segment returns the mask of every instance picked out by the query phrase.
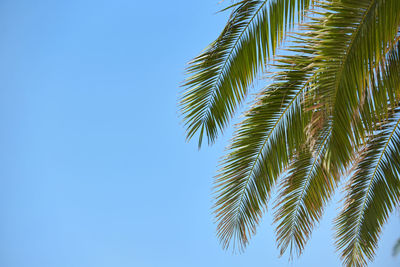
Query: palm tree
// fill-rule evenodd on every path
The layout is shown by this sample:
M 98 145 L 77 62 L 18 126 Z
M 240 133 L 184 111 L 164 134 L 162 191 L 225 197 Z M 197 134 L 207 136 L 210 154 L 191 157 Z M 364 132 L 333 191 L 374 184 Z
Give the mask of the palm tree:
M 278 246 L 282 254 L 289 250 L 291 256 L 301 254 L 314 227 L 320 220 L 325 206 L 341 182 L 345 184 L 346 195 L 342 210 L 335 220 L 336 245 L 346 266 L 365 266 L 374 256 L 381 230 L 393 210 L 400 202 L 400 70 L 400 0 L 268 0 L 260 1 L 246 0 L 236 2 L 226 9 L 231 11 L 230 17 L 220 36 L 199 55 L 190 62 L 187 69 L 188 77 L 183 85 L 185 89 L 180 102 L 188 139 L 198 136 L 200 147 L 204 138 L 211 145 L 227 126 L 238 107 L 247 96 L 250 86 L 260 73 L 270 72 L 272 82 L 259 92 L 238 126 L 215 180 L 215 215 L 218 222 L 217 234 L 224 248 L 243 249 L 253 235 L 266 207 L 273 187 L 279 187 L 279 197 L 274 213 Z

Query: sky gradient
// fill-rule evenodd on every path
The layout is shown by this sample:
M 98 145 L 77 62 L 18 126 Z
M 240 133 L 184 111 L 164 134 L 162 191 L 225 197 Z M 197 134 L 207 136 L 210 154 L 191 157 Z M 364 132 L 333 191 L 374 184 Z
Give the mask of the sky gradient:
M 289 263 L 286 256 L 278 258 L 270 208 L 245 253 L 238 256 L 222 250 L 215 235 L 215 227 L 210 209 L 212 204 L 211 189 L 217 163 L 231 134 L 229 130 L 218 140 L 216 145 L 197 150 L 197 142 L 186 143 L 177 103 L 184 75 L 185 64 L 215 38 L 226 22 L 227 13 L 215 13 L 227 5 L 216 0 L 196 1 L 77 0 L 65 1 L 36 1 L 2 0 L 0 4 L 0 161 L 0 267 L 120 267 L 253 266 L 341 266 L 333 245 L 332 221 L 338 210 L 340 196 L 336 196 L 301 257 Z M 374 266 L 399 266 L 400 260 L 391 256 L 393 246 L 400 234 L 400 214 L 396 214 L 385 227 Z

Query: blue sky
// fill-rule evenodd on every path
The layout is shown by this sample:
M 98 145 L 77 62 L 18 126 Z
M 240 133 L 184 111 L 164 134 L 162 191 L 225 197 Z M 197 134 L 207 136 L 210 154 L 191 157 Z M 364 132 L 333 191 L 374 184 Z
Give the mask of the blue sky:
M 186 62 L 199 53 L 218 33 L 224 25 L 227 14 L 216 14 L 224 5 L 215 0 L 199 1 L 138 1 L 134 0 L 92 1 L 34 1 L 2 0 L 0 4 L 0 161 L 0 267 L 43 267 L 212 266 L 319 266 L 339 266 L 340 262 L 333 246 L 332 220 L 337 211 L 339 196 L 330 205 L 323 220 L 314 233 L 302 257 L 289 263 L 286 257 L 278 258 L 270 213 L 265 216 L 257 234 L 244 254 L 236 255 L 222 250 L 215 236 L 215 227 L 210 209 L 212 178 L 217 169 L 216 164 L 230 136 L 230 130 L 212 147 L 197 150 L 196 142 L 186 143 L 183 127 L 178 116 L 177 102 Z M 386 225 L 374 266 L 398 266 L 400 260 L 391 256 L 392 246 L 400 235 L 400 214 Z

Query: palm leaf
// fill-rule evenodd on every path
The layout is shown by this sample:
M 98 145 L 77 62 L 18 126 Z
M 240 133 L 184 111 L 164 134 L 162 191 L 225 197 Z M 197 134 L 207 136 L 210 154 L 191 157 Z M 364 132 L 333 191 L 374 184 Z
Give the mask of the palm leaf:
M 351 158 L 354 148 L 358 141 L 364 137 L 364 130 L 353 126 L 357 124 L 354 120 L 358 111 L 361 100 L 364 95 L 370 79 L 374 74 L 374 66 L 385 57 L 386 47 L 390 44 L 397 34 L 400 20 L 400 2 L 396 0 L 346 0 L 323 6 L 326 10 L 324 18 L 320 18 L 322 24 L 313 26 L 314 30 L 321 32 L 320 41 L 315 49 L 319 58 L 318 67 L 319 76 L 317 93 L 321 102 L 331 111 L 332 129 L 332 136 L 329 142 L 328 149 L 330 164 L 338 169 L 344 169 Z
M 232 6 L 233 11 L 226 26 L 216 41 L 211 44 L 205 51 L 189 63 L 187 70 L 188 78 L 184 84 L 185 90 L 181 99 L 181 111 L 183 115 L 187 132 L 187 138 L 190 139 L 198 132 L 200 147 L 204 136 L 207 136 L 208 143 L 213 143 L 219 131 L 225 127 L 232 115 L 247 93 L 249 86 L 259 71 L 263 70 L 266 63 L 275 53 L 276 49 L 283 39 L 286 31 L 291 28 L 295 18 L 302 18 L 301 14 L 305 11 L 313 0 L 267 0 L 263 1 L 245 0 Z
M 312 72 L 312 68 L 308 67 L 309 57 L 304 55 L 300 57 L 289 57 L 285 57 L 280 60 L 280 68 L 288 68 L 292 66 L 293 70 L 280 73 L 275 77 L 276 83 L 271 85 L 259 96 L 258 100 L 240 125 L 234 137 L 228 154 L 223 160 L 221 170 L 216 180 L 216 187 L 215 191 L 216 197 L 215 211 L 218 222 L 217 234 L 226 249 L 232 242 L 236 248 L 243 249 L 251 236 L 255 231 L 268 197 L 277 177 L 287 165 L 291 156 L 291 150 L 305 142 L 304 127 L 308 117 L 303 113 L 302 104 L 303 94 L 307 89 L 309 85 L 306 81 Z
M 314 82 L 316 90 L 308 95 L 309 106 L 318 116 L 310 122 L 310 127 L 314 131 L 309 138 L 317 140 L 322 138 L 324 144 L 310 149 L 316 152 L 314 156 L 308 151 L 301 153 L 293 163 L 291 172 L 283 181 L 283 189 L 279 197 L 280 201 L 275 216 L 275 222 L 278 223 L 277 230 L 278 244 L 283 254 L 289 246 L 291 256 L 295 251 L 299 255 L 308 239 L 315 224 L 321 217 L 323 208 L 335 188 L 335 182 L 340 178 L 339 174 L 344 172 L 354 152 L 354 144 L 349 142 L 347 148 L 340 147 L 341 151 L 345 156 L 339 159 L 332 159 L 332 154 L 337 157 L 331 150 L 337 148 L 331 144 L 337 141 L 334 123 L 328 121 L 332 119 L 320 110 L 330 110 L 330 105 L 336 109 L 337 103 L 333 102 L 329 105 L 331 100 L 339 88 L 344 87 L 340 83 L 347 85 L 346 81 L 342 82 L 341 79 L 348 79 L 347 75 L 341 78 L 343 70 L 349 65 L 354 67 L 354 63 L 346 61 L 350 58 L 360 58 L 356 51 L 351 50 L 354 41 L 357 45 L 361 37 L 357 35 L 365 22 L 373 19 L 368 17 L 371 7 L 371 2 L 365 1 L 358 6 L 350 5 L 346 3 L 322 4 L 315 13 L 324 15 L 313 18 L 307 25 L 309 29 L 319 35 L 319 39 L 311 49 L 315 49 L 313 61 L 319 74 Z M 364 129 L 360 122 L 350 118 L 347 122 L 350 128 L 349 132 L 363 134 Z M 314 130 L 320 128 L 315 124 L 325 124 L 323 131 Z M 354 106 L 353 117 L 359 107 L 359 101 Z M 330 99 L 321 99 L 321 92 L 325 93 Z M 316 108 L 320 102 L 324 103 L 324 108 Z M 325 147 L 327 142 L 331 146 Z M 360 83 L 359 87 L 365 85 Z M 337 164 L 332 164 L 333 160 Z M 329 158 L 330 162 L 326 163 Z
M 399 37 L 395 37 L 397 38 L 391 42 L 387 49 L 387 54 L 376 66 L 374 73 L 370 78 L 367 91 L 362 102 L 363 103 L 360 112 L 360 118 L 363 122 L 363 126 L 371 136 L 376 127 L 379 127 L 379 123 L 387 119 L 392 109 L 398 106 L 398 102 L 400 98 L 400 92 L 399 87 L 400 83 L 399 79 L 400 67 L 400 46 Z
M 327 172 L 324 166 L 324 158 L 326 151 L 326 146 L 330 136 L 331 132 L 329 131 L 321 136 L 321 140 L 315 146 L 316 153 L 312 153 L 309 147 L 304 148 L 293 161 L 290 169 L 287 175 L 283 178 L 281 192 L 278 198 L 279 200 L 275 214 L 275 222 L 277 225 L 277 240 L 281 255 L 289 248 L 291 257 L 295 254 L 300 255 L 303 250 L 306 243 L 310 236 L 314 226 L 322 216 L 323 208 L 333 192 L 336 186 L 336 181 L 331 173 Z
M 400 123 L 399 114 L 396 114 L 396 119 L 391 118 L 373 138 L 368 144 L 366 150 L 361 154 L 362 159 L 359 163 L 354 174 L 351 178 L 346 199 L 345 207 L 336 220 L 337 234 L 337 245 L 342 254 L 344 264 L 348 266 L 365 266 L 367 263 L 366 259 L 372 260 L 382 226 L 387 220 L 390 213 L 400 200 L 400 182 L 399 178 L 400 166 L 400 156 L 398 152 L 400 148 Z
M 363 266 L 367 264 L 367 259 L 372 260 L 376 249 L 378 238 L 383 225 L 387 220 L 389 214 L 400 201 L 400 183 L 399 176 L 400 164 L 398 151 L 400 143 L 399 114 L 398 105 L 400 98 L 400 44 L 397 37 L 386 50 L 387 54 L 380 62 L 371 83 L 361 114 L 371 139 L 366 141 L 366 146 L 361 154 L 350 182 L 346 199 L 346 206 L 336 220 L 337 228 L 337 244 L 346 265 L 355 266 Z
M 273 78 L 274 82 L 263 90 L 239 124 L 215 182 L 215 212 L 218 223 L 217 234 L 224 248 L 233 247 L 243 249 L 255 232 L 269 198 L 270 193 L 278 178 L 283 178 L 275 218 L 278 245 L 283 253 L 289 249 L 291 255 L 301 253 L 314 227 L 321 218 L 325 204 L 333 193 L 339 179 L 350 169 L 351 176 L 345 207 L 337 219 L 337 247 L 341 251 L 344 265 L 363 266 L 373 258 L 380 232 L 390 213 L 400 200 L 400 157 L 397 152 L 400 148 L 400 46 L 399 42 L 400 0 L 322 0 L 310 10 L 306 22 L 299 27 L 300 31 L 289 39 L 298 45 L 289 49 L 293 55 L 279 57 L 274 67 L 280 70 Z M 267 1 L 240 1 L 227 8 L 233 11 L 226 27 L 217 40 L 189 64 L 186 88 L 181 101 L 188 139 L 199 133 L 199 147 L 204 137 L 211 143 L 225 126 L 246 95 L 253 80 L 273 55 L 296 17 L 301 19 L 313 0 L 271 0 Z

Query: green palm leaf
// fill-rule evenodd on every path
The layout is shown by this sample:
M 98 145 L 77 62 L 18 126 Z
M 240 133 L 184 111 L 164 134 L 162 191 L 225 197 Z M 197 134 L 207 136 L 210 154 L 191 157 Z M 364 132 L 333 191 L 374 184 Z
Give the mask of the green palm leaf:
M 215 203 L 214 210 L 218 224 L 217 234 L 224 248 L 231 247 L 243 249 L 256 230 L 274 185 L 281 179 L 281 185 L 275 212 L 275 222 L 277 226 L 277 242 L 282 254 L 289 249 L 291 256 L 301 253 L 340 179 L 351 174 L 345 206 L 336 221 L 338 247 L 347 266 L 363 266 L 373 258 L 381 230 L 390 213 L 400 201 L 400 157 L 397 152 L 400 148 L 400 0 L 334 0 L 316 1 L 272 0 L 268 1 L 241 1 L 231 6 L 233 13 L 221 36 L 201 55 L 191 62 L 188 69 L 190 74 L 181 103 L 189 139 L 199 132 L 199 146 L 205 135 L 211 144 L 245 97 L 249 85 L 275 52 L 284 37 L 297 45 L 288 49 L 290 55 L 278 57 L 273 68 L 280 70 L 272 78 L 274 82 L 261 92 L 237 128 L 215 181 Z M 294 35 L 288 36 L 286 22 L 292 24 L 297 14 L 303 22 Z M 308 9 L 307 18 L 303 13 Z M 308 8 L 312 2 L 313 10 Z
M 314 157 L 307 151 L 301 153 L 294 161 L 289 175 L 283 179 L 282 185 L 283 189 L 279 197 L 278 209 L 275 213 L 275 220 L 277 224 L 277 236 L 278 244 L 283 254 L 289 246 L 291 255 L 295 252 L 299 255 L 302 251 L 316 222 L 320 219 L 324 206 L 329 199 L 335 187 L 335 181 L 340 178 L 339 166 L 343 173 L 346 169 L 354 153 L 361 144 L 365 134 L 364 132 L 365 126 L 360 119 L 353 119 L 359 110 L 359 103 L 356 103 L 352 118 L 348 118 L 348 123 L 355 142 L 349 143 L 349 147 L 345 150 L 340 146 L 340 154 L 347 151 L 347 155 L 340 160 L 331 158 L 333 146 L 325 148 L 326 142 L 337 142 L 331 134 L 334 125 L 328 121 L 325 125 L 324 133 L 316 132 L 316 136 L 324 141 L 324 146 L 313 147 Z M 394 42 L 390 40 L 390 45 L 386 51 L 390 50 L 389 56 L 382 58 L 380 63 L 375 61 L 369 66 L 373 70 L 367 78 L 371 80 L 369 84 L 361 84 L 365 89 L 369 88 L 369 100 L 364 100 L 369 107 L 363 109 L 363 120 L 375 121 L 376 114 L 381 114 L 380 121 L 387 116 L 390 104 L 395 105 L 398 83 L 399 64 L 397 48 L 392 50 Z M 325 77 L 329 71 L 335 72 L 335 66 L 330 67 L 331 62 L 326 63 L 318 57 L 313 61 L 322 71 L 315 82 L 316 92 L 320 92 L 317 87 L 324 85 L 324 89 L 329 88 L 329 77 Z M 328 12 L 329 16 L 315 19 L 308 27 L 318 31 L 325 28 L 325 24 L 331 24 L 334 20 Z M 313 123 L 320 124 L 326 120 L 326 115 L 319 117 L 310 123 L 310 128 L 319 128 Z M 317 42 L 316 47 L 317 52 L 327 48 L 326 44 Z M 310 101 L 312 107 L 318 100 L 311 94 Z M 342 22 L 342 28 L 352 28 L 347 24 Z M 349 48 L 345 57 L 353 56 Z M 331 34 L 329 30 L 320 35 Z M 339 107 L 337 103 L 332 104 L 334 108 Z M 342 62 L 340 66 L 345 66 L 347 62 Z M 347 9 L 343 8 L 338 12 L 343 12 Z M 361 97 L 368 96 L 365 92 Z M 336 74 L 331 77 L 336 77 L 341 74 Z M 334 9 L 330 4 L 329 10 Z M 363 8 L 367 13 L 369 9 Z M 325 106 L 329 101 L 324 101 Z M 331 163 L 326 163 L 328 158 Z M 324 43 L 327 38 L 323 38 Z M 333 160 L 337 164 L 332 164 Z
M 327 172 L 324 166 L 324 157 L 326 152 L 326 148 L 331 132 L 329 131 L 321 136 L 321 141 L 315 146 L 316 152 L 314 156 L 309 147 L 304 148 L 294 159 L 289 171 L 283 180 L 281 192 L 278 198 L 279 202 L 277 206 L 278 208 L 275 213 L 275 223 L 277 223 L 277 240 L 281 255 L 289 248 L 291 257 L 294 254 L 300 255 L 303 250 L 306 243 L 309 238 L 314 227 L 321 217 L 324 206 L 329 199 L 336 186 L 336 182 L 331 173 Z
M 228 247 L 232 241 L 240 249 L 244 248 L 250 237 L 255 231 L 271 189 L 276 179 L 288 163 L 291 156 L 291 149 L 305 142 L 304 128 L 307 118 L 302 110 L 302 98 L 309 85 L 306 81 L 313 69 L 308 67 L 309 59 L 306 55 L 302 57 L 296 57 L 296 61 L 291 57 L 282 58 L 280 67 L 287 67 L 295 62 L 297 67 L 292 71 L 280 73 L 275 77 L 278 81 L 267 88 L 239 126 L 227 155 L 223 160 L 221 170 L 216 180 L 216 198 L 215 211 L 218 222 L 218 235 L 224 247 Z M 293 129 L 289 132 L 285 129 Z
M 399 176 L 400 164 L 398 152 L 400 143 L 399 114 L 398 105 L 400 98 L 400 44 L 397 37 L 387 49 L 388 53 L 379 64 L 369 88 L 365 103 L 361 112 L 364 124 L 368 130 L 371 140 L 365 140 L 366 144 L 359 157 L 358 162 L 355 167 L 355 171 L 350 181 L 344 209 L 336 220 L 337 228 L 337 244 L 342 253 L 345 264 L 351 266 L 363 266 L 367 264 L 367 259 L 372 260 L 380 232 L 390 213 L 400 200 L 400 183 Z M 392 112 L 397 109 L 396 114 Z
M 392 41 L 388 47 L 386 56 L 378 63 L 372 76 L 368 84 L 368 88 L 363 100 L 362 99 L 363 105 L 360 112 L 360 115 L 365 127 L 370 135 L 371 135 L 377 126 L 376 124 L 387 119 L 390 114 L 388 112 L 398 105 L 398 101 L 400 97 L 399 79 L 400 67 L 400 46 L 399 37 L 396 37 L 396 39 Z
M 362 154 L 362 160 L 358 165 L 354 174 L 351 178 L 346 199 L 345 208 L 340 214 L 336 220 L 337 230 L 337 246 L 341 250 L 344 263 L 349 266 L 364 266 L 367 264 L 366 259 L 372 260 L 382 226 L 386 222 L 389 215 L 395 206 L 399 204 L 400 198 L 400 181 L 399 177 L 400 169 L 400 156 L 398 152 L 400 149 L 400 120 L 397 113 L 397 120 L 390 119 L 380 132 L 373 137 Z
M 242 101 L 247 92 L 249 86 L 259 71 L 263 69 L 266 63 L 275 53 L 276 49 L 283 39 L 285 31 L 291 28 L 296 16 L 302 19 L 302 14 L 313 0 L 269 0 L 261 1 L 245 0 L 232 6 L 233 11 L 227 24 L 218 39 L 214 42 L 201 54 L 189 63 L 187 70 L 189 77 L 184 83 L 185 91 L 181 99 L 181 109 L 187 130 L 187 138 L 191 139 L 195 133 L 199 133 L 199 147 L 201 144 L 205 134 L 209 143 L 214 142 L 218 132 L 224 128 L 237 107 Z
M 364 130 L 352 127 L 356 124 L 354 120 L 358 111 L 360 102 L 368 87 L 367 82 L 374 74 L 374 66 L 385 57 L 386 48 L 396 36 L 400 20 L 400 2 L 396 0 L 362 0 L 358 1 L 346 0 L 322 6 L 326 9 L 324 18 L 320 19 L 322 23 L 313 26 L 314 30 L 321 32 L 321 40 L 315 49 L 321 60 L 317 63 L 320 74 L 317 93 L 328 110 L 331 110 L 332 134 L 329 144 L 328 152 L 331 163 L 335 168 L 345 168 L 353 153 L 355 144 L 364 137 Z

